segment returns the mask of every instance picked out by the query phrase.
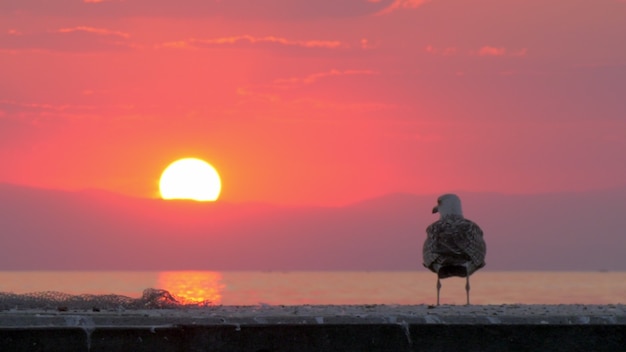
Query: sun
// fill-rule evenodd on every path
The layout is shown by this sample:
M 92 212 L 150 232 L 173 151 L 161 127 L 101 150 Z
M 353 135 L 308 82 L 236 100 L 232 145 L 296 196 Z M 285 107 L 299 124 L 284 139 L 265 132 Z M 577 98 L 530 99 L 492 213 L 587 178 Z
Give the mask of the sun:
M 174 161 L 163 172 L 160 178 L 159 186 L 161 198 L 166 199 L 189 199 L 199 201 L 214 201 L 218 199 L 221 191 L 221 180 L 219 175 L 215 168 L 208 163 L 200 159 L 194 158 L 185 158 Z

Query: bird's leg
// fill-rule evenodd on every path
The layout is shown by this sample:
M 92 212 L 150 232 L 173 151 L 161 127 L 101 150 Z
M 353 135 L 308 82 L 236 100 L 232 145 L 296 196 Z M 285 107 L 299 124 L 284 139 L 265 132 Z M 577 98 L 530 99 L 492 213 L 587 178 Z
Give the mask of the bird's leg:
M 469 277 L 470 277 L 468 268 L 466 266 L 466 287 L 465 285 L 467 300 L 467 305 L 470 305 L 470 297 L 469 293 L 470 289 Z
M 437 306 L 441 305 L 440 304 L 440 292 L 441 286 L 442 286 L 440 282 L 440 278 L 438 276 L 437 283 Z

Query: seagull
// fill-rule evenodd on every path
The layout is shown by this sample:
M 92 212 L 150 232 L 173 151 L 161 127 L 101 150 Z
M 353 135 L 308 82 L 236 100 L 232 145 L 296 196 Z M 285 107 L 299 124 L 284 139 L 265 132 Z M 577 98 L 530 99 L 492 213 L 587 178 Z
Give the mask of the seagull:
M 432 213 L 439 213 L 441 218 L 428 226 L 426 230 L 427 236 L 423 246 L 423 265 L 437 275 L 437 305 L 440 304 L 441 279 L 455 276 L 466 278 L 466 287 L 467 305 L 471 304 L 469 294 L 470 289 L 469 278 L 475 271 L 485 266 L 486 245 L 483 236 L 483 232 L 477 224 L 463 217 L 460 198 L 454 194 L 444 194 L 438 198 L 437 205 L 432 209 Z

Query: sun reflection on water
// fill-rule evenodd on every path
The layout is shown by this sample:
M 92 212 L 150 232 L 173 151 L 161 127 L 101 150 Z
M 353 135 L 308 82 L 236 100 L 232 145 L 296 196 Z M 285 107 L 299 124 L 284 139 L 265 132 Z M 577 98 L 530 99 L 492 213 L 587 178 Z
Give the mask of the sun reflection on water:
M 222 275 L 220 272 L 208 271 L 167 271 L 158 273 L 158 287 L 169 291 L 181 304 L 210 304 L 212 305 L 221 304 L 223 291 L 225 286 L 222 282 Z

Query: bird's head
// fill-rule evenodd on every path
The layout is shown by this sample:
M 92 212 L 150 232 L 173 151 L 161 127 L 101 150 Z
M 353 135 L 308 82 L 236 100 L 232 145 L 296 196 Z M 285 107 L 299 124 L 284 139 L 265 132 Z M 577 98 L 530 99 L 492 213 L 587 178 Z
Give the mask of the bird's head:
M 445 194 L 438 197 L 437 204 L 432 210 L 432 213 L 439 213 L 441 218 L 442 218 L 448 215 L 457 215 L 462 216 L 462 210 L 460 198 L 454 194 Z

